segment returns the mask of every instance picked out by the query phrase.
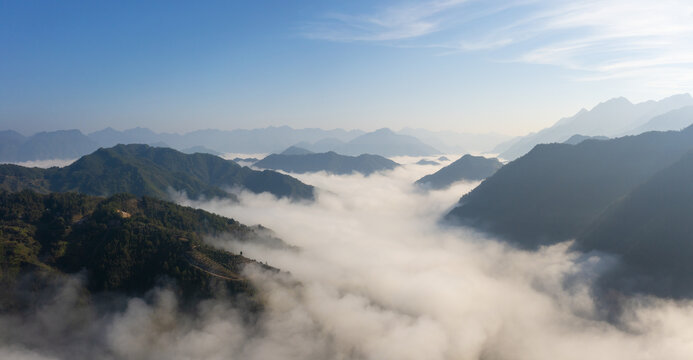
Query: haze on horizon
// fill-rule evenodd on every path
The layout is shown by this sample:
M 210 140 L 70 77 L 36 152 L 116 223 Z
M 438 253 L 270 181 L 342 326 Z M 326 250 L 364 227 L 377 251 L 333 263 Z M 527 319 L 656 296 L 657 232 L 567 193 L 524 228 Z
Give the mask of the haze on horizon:
M 183 132 L 205 128 L 233 129 L 278 126 L 360 129 L 420 127 L 468 132 L 494 132 L 519 135 L 548 126 L 560 119 L 613 97 L 624 96 L 634 103 L 693 90 L 693 4 L 684 0 L 650 1 L 525 1 L 519 2 L 450 0 L 409 2 L 318 2 L 249 1 L 190 3 L 186 2 L 144 3 L 137 2 L 97 3 L 82 1 L 54 2 L 2 2 L 0 11 L 0 127 L 30 134 L 38 131 L 75 128 L 88 132 L 111 126 L 120 129 L 142 126 L 158 131 Z

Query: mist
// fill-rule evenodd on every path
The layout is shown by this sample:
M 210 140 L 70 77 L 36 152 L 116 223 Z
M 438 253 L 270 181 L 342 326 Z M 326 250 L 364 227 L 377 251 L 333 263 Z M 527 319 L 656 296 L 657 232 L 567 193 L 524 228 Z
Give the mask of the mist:
M 12 164 L 31 168 L 35 167 L 42 168 L 59 167 L 63 167 L 68 166 L 78 159 L 49 159 L 47 160 L 38 160 L 19 162 L 0 162 L 0 164 L 6 163 L 7 164 Z
M 319 189 L 315 203 L 290 202 L 264 194 L 239 193 L 240 203 L 221 200 L 194 201 L 181 197 L 178 202 L 233 218 L 245 224 L 263 224 L 296 250 L 240 242 L 225 237 L 207 238 L 210 243 L 269 264 L 282 270 L 279 274 L 248 266 L 246 274 L 258 289 L 267 307 L 256 321 L 243 320 L 243 310 L 222 297 L 204 301 L 191 313 L 180 310 L 174 292 L 164 284 L 143 298 L 82 302 L 79 295 L 85 280 L 77 275 L 46 291 L 44 300 L 23 317 L 0 316 L 0 359 L 73 359 L 78 358 L 141 359 L 588 359 L 688 359 L 693 352 L 693 302 L 643 297 L 621 299 L 623 309 L 617 321 L 607 321 L 591 292 L 596 278 L 618 261 L 614 258 L 571 251 L 569 241 L 532 252 L 518 250 L 470 229 L 449 228 L 439 224 L 439 217 L 479 183 L 457 183 L 447 190 L 424 192 L 411 184 L 438 167 L 411 165 L 417 159 L 397 158 L 404 165 L 390 172 L 370 175 L 335 176 L 322 173 L 292 175 Z

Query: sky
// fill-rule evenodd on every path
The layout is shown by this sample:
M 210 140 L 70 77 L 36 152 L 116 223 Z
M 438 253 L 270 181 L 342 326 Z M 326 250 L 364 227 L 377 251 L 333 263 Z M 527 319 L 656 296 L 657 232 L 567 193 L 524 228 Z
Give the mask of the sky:
M 44 130 L 77 128 L 89 133 L 109 126 L 120 129 L 142 126 L 158 131 L 181 132 L 207 128 L 231 129 L 276 126 L 364 129 L 415 127 L 466 132 L 492 132 L 520 135 L 546 127 L 560 119 L 613 97 L 624 96 L 634 102 L 660 98 L 693 90 L 693 3 L 686 0 L 515 1 L 473 0 L 409 1 L 183 1 L 0 1 L 0 129 L 14 129 L 26 134 Z

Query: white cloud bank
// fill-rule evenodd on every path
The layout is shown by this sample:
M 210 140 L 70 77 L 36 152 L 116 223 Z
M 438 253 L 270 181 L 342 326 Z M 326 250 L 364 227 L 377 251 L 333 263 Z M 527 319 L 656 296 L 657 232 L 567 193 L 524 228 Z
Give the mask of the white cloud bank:
M 48 160 L 37 160 L 21 162 L 6 162 L 6 164 L 13 164 L 25 167 L 35 167 L 42 168 L 59 167 L 63 167 L 68 166 L 78 159 L 50 159 Z
M 598 269 L 609 264 L 607 260 L 569 252 L 565 243 L 533 252 L 518 251 L 465 229 L 443 229 L 435 223 L 442 213 L 475 184 L 458 184 L 449 190 L 426 193 L 415 191 L 410 184 L 432 167 L 410 165 L 382 175 L 362 176 L 299 175 L 300 179 L 321 189 L 316 204 L 296 204 L 263 195 L 241 193 L 242 205 L 220 201 L 201 203 L 185 202 L 249 223 L 263 223 L 285 240 L 302 248 L 299 252 L 246 246 L 217 241 L 216 245 L 234 248 L 291 273 L 266 273 L 252 268 L 247 271 L 266 299 L 267 309 L 257 323 L 242 322 L 240 313 L 220 299 L 203 302 L 194 315 L 178 312 L 175 297 L 168 290 L 157 290 L 149 301 L 130 299 L 122 310 L 76 316 L 74 292 L 67 290 L 27 321 L 0 317 L 0 357 L 19 359 L 71 358 L 158 359 L 576 359 L 688 359 L 693 352 L 693 303 L 641 298 L 630 300 L 618 326 L 602 320 L 588 289 Z M 32 334 L 33 341 L 17 342 L 18 334 Z

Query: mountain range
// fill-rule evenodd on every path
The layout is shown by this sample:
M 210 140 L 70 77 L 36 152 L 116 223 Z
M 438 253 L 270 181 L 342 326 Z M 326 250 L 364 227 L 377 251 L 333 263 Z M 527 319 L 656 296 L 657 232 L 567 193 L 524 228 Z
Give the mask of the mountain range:
M 91 133 L 87 136 L 103 147 L 109 147 L 119 144 L 129 144 L 133 143 L 150 144 L 162 142 L 176 149 L 184 149 L 196 146 L 203 146 L 215 151 L 223 153 L 269 153 L 276 152 L 302 141 L 318 141 L 325 138 L 335 138 L 341 141 L 348 141 L 365 133 L 359 130 L 345 130 L 341 129 L 327 130 L 314 128 L 296 129 L 286 126 L 255 129 L 219 130 L 211 129 L 194 131 L 183 134 L 160 133 L 144 128 L 137 128 L 121 131 L 110 128 Z
M 466 153 L 484 153 L 491 152 L 495 146 L 511 139 L 512 136 L 494 133 L 462 133 L 451 131 L 435 131 L 419 128 L 410 128 L 406 127 L 397 132 L 398 134 L 412 136 L 437 149 L 445 153 L 451 153 L 455 154 Z
M 383 128 L 373 132 L 367 133 L 357 137 L 348 142 L 335 141 L 335 139 L 330 139 L 312 144 L 307 142 L 302 142 L 295 145 L 297 147 L 309 150 L 313 152 L 324 152 L 333 151 L 340 154 L 354 156 L 364 154 L 370 154 L 379 155 L 387 157 L 396 156 L 428 156 L 440 154 L 440 151 L 424 143 L 420 140 L 412 136 L 398 134 L 387 128 Z
M 313 199 L 313 187 L 305 184 L 292 177 L 272 171 L 256 171 L 213 155 L 201 153 L 185 154 L 169 148 L 161 148 L 132 144 L 100 149 L 63 168 L 27 168 L 15 165 L 0 165 L 0 189 L 15 191 L 27 189 L 43 192 L 76 192 L 100 196 L 107 196 L 119 193 L 129 193 L 139 196 L 147 195 L 163 199 L 169 198 L 172 191 L 186 193 L 190 198 L 236 197 L 229 189 L 238 187 L 257 193 L 268 192 L 278 197 L 286 197 L 296 200 Z
M 65 130 L 37 133 L 28 138 L 12 130 L 0 131 L 0 162 L 19 162 L 58 159 L 74 159 L 92 152 L 100 147 L 112 147 L 119 144 L 145 144 L 157 147 L 170 147 L 186 153 L 202 152 L 217 155 L 224 153 L 275 153 L 292 145 L 315 152 L 324 152 L 333 151 L 347 155 L 357 155 L 368 153 L 389 156 L 407 155 L 420 156 L 438 154 L 439 151 L 411 136 L 398 134 L 388 129 L 382 129 L 369 133 L 358 130 L 350 130 L 294 129 L 287 126 L 247 130 L 201 130 L 183 134 L 158 133 L 146 128 L 137 128 L 120 131 L 108 128 L 85 135 L 78 130 Z
M 679 94 L 657 101 L 648 101 L 634 104 L 622 97 L 609 100 L 599 104 L 590 110 L 583 109 L 573 116 L 561 119 L 552 126 L 535 133 L 511 140 L 498 146 L 494 150 L 503 159 L 511 160 L 528 153 L 536 144 L 563 142 L 575 134 L 580 134 L 588 136 L 602 136 L 613 137 L 640 133 L 639 129 L 656 117 L 689 106 L 693 106 L 693 98 L 688 94 Z M 655 129 L 660 130 L 678 130 L 693 123 L 693 118 L 684 126 L 680 126 L 678 122 L 674 128 L 664 126 Z

